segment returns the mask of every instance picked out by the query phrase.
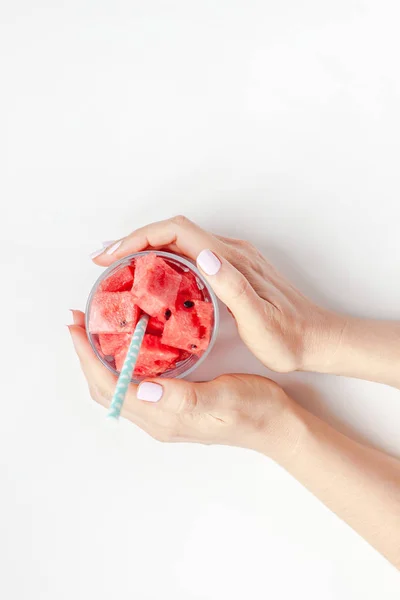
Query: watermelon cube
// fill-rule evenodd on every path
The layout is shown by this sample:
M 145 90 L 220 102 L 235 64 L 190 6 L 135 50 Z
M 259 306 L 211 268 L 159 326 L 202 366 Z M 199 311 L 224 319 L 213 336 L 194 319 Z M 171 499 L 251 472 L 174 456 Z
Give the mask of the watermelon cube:
M 131 333 L 133 332 L 139 318 L 140 310 L 132 301 L 132 296 L 130 292 L 97 292 L 93 298 L 89 318 L 89 332 L 94 333 Z
M 161 336 L 164 328 L 165 322 L 165 320 L 163 321 L 156 317 L 151 317 L 149 320 L 146 330 L 149 333 L 155 335 Z
M 112 334 L 99 334 L 99 342 L 102 353 L 107 356 L 114 356 L 118 351 L 121 347 L 128 346 L 130 342 L 131 338 L 131 334 L 123 334 L 125 333 L 118 334 L 114 333 Z
M 149 334 L 145 334 L 134 371 L 134 374 L 138 376 L 153 376 L 158 375 L 173 367 L 179 358 L 179 350 L 167 346 L 161 343 L 160 337 Z M 116 369 L 120 371 L 123 365 L 129 345 L 121 348 L 116 352 L 115 357 Z
M 207 348 L 210 338 L 213 315 L 213 307 L 211 303 L 202 301 L 191 301 L 186 303 L 182 308 L 178 307 L 165 324 L 161 340 L 165 344 L 199 355 Z
M 129 266 L 121 268 L 101 282 L 99 286 L 99 292 L 118 292 L 127 291 L 131 290 L 133 283 L 134 277 L 133 273 L 134 273 L 133 267 Z
M 194 301 L 194 307 L 200 327 L 200 332 L 203 343 L 204 346 L 204 340 L 208 346 L 211 335 L 211 331 L 213 320 L 213 316 L 214 312 L 212 302 Z
M 173 269 L 160 257 L 154 253 L 150 253 L 139 257 L 136 261 L 134 280 L 132 291 L 135 303 L 146 313 L 151 316 L 155 316 L 159 317 L 165 314 L 166 309 L 174 308 L 178 292 L 182 279 L 182 275 L 178 273 Z
M 185 301 L 203 300 L 203 295 L 197 284 L 195 276 L 190 272 L 182 272 L 182 280 L 178 292 L 177 302 L 176 303 L 177 307 L 183 305 Z

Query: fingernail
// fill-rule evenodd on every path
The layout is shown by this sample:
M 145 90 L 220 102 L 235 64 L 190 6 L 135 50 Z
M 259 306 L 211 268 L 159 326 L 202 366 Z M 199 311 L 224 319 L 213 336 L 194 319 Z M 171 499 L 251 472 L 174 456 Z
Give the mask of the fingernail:
M 106 254 L 110 255 L 114 253 L 120 246 L 122 244 L 122 240 L 119 240 L 106 249 Z
M 210 250 L 206 249 L 201 251 L 197 258 L 197 263 L 202 270 L 208 275 L 213 275 L 217 274 L 221 267 L 221 262 Z
M 104 252 L 104 247 L 98 250 L 97 250 L 90 254 L 90 258 L 93 259 L 95 258 Z
M 108 252 L 107 253 L 111 254 L 113 251 L 117 249 L 121 242 L 115 242 L 115 240 L 109 240 L 107 241 L 102 241 L 102 248 L 90 254 L 90 256 L 93 260 L 95 258 L 104 252 L 105 252 L 106 248 L 110 247 Z M 110 252 L 110 251 L 114 244 L 116 245 L 116 248 Z M 117 247 L 116 243 L 117 244 L 119 245 Z
M 142 400 L 149 402 L 158 402 L 161 398 L 163 394 L 163 387 L 158 384 L 150 382 L 144 382 L 139 385 L 137 392 L 137 399 Z

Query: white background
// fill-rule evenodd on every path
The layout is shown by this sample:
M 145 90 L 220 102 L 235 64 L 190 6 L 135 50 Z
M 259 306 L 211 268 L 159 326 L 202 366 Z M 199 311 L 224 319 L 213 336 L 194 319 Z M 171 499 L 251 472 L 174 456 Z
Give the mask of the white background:
M 324 305 L 358 315 L 398 319 L 400 315 L 399 231 L 400 81 L 397 1 L 242 0 L 50 1 L 2 0 L 0 7 L 0 123 L 2 408 L 0 422 L 0 595 L 4 600 L 137 599 L 211 600 L 230 599 L 382 600 L 400 598 L 400 577 L 393 567 L 276 465 L 264 457 L 234 448 L 158 444 L 127 421 L 112 429 L 102 408 L 91 401 L 65 326 L 70 320 L 67 308 L 83 308 L 90 288 L 99 271 L 87 257 L 103 239 L 114 239 L 147 222 L 181 212 L 222 234 L 250 239 L 305 292 Z M 277 378 L 300 402 L 346 431 L 400 457 L 400 394 L 384 386 L 342 378 L 296 374 Z M 266 372 L 242 349 L 229 320 L 224 319 L 219 342 L 198 375 L 202 380 L 225 371 Z

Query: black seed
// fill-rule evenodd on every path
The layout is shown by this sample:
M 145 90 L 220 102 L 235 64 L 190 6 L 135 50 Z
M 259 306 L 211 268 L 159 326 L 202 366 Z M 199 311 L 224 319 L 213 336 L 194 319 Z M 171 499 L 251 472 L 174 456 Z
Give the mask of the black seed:
M 193 344 L 191 344 L 190 347 L 192 349 L 196 349 L 197 347 L 197 345 Z
M 189 300 L 188 300 L 184 302 L 184 306 L 187 308 L 192 308 L 194 306 L 194 302 Z
M 170 309 L 167 309 L 165 312 L 165 317 L 167 321 L 171 316 L 171 314 L 172 314 Z
M 125 327 L 127 325 L 127 321 L 126 320 L 122 320 L 120 323 L 120 324 L 121 327 Z

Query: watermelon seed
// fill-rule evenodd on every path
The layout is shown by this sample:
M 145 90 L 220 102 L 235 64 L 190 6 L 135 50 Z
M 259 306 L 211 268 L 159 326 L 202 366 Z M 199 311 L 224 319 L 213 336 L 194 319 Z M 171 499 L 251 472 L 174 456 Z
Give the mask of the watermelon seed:
M 167 321 L 171 316 L 171 314 L 172 314 L 170 309 L 167 309 L 165 312 L 165 317 Z
M 127 321 L 126 320 L 122 320 L 120 323 L 120 324 L 121 327 L 125 327 L 127 325 Z
M 189 300 L 188 300 L 184 302 L 184 306 L 187 308 L 192 308 L 194 306 L 194 302 Z
M 197 345 L 193 344 L 191 344 L 190 347 L 192 349 L 196 349 L 197 347 Z

